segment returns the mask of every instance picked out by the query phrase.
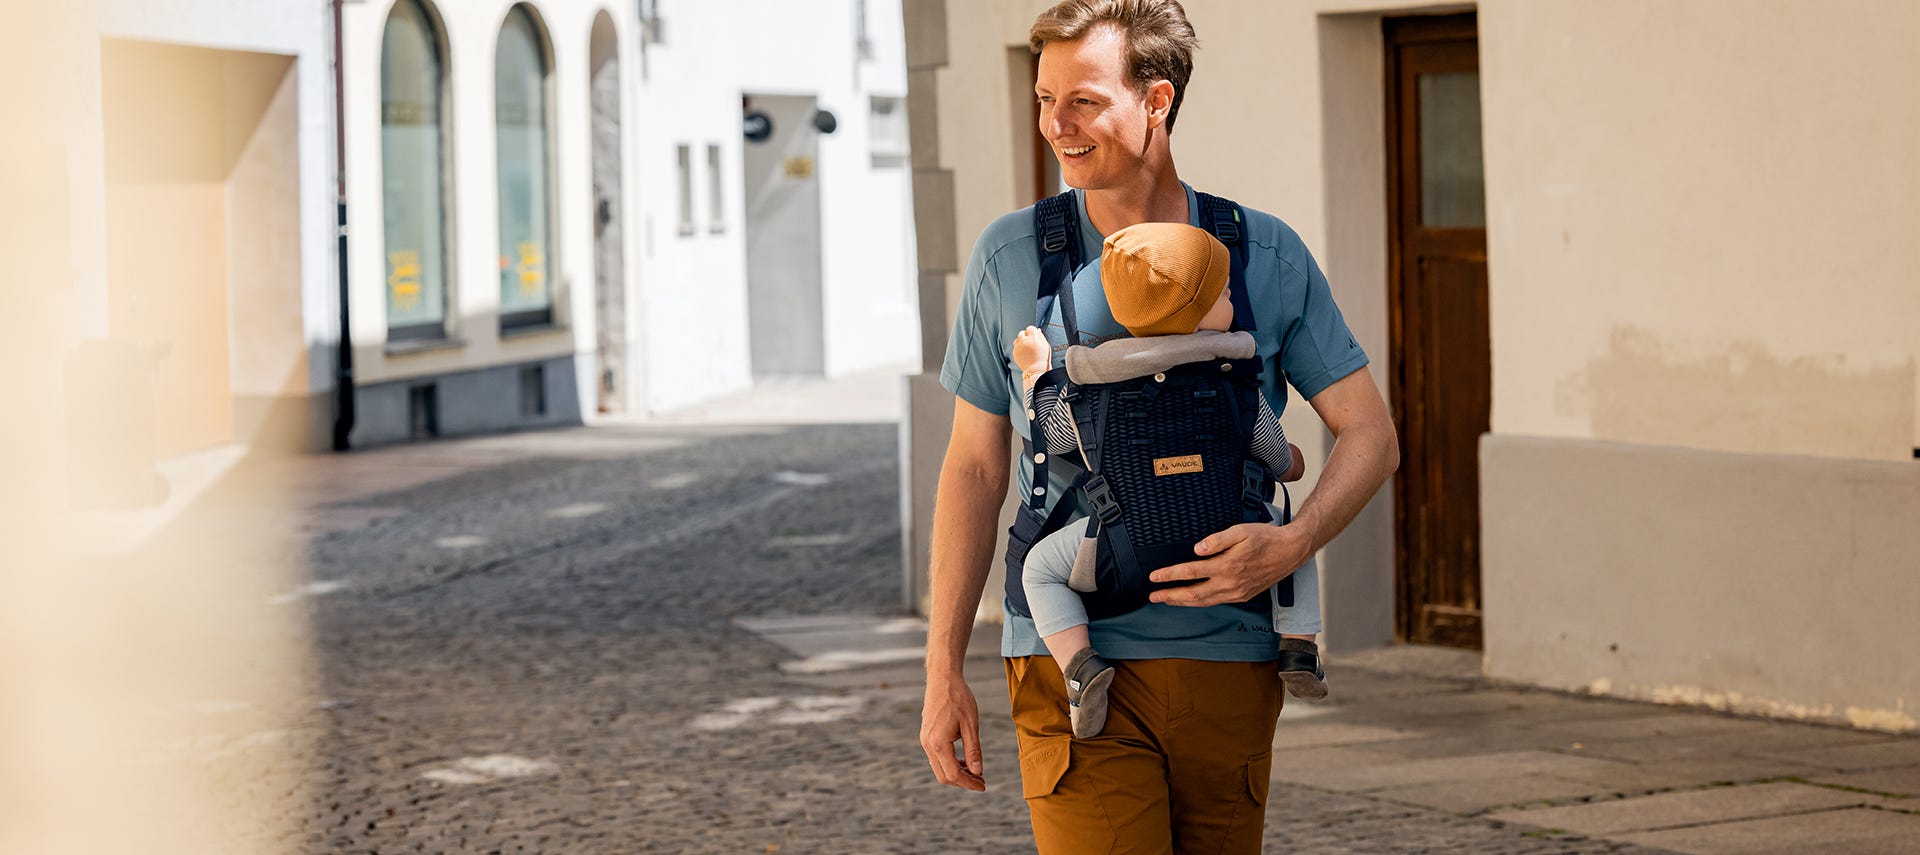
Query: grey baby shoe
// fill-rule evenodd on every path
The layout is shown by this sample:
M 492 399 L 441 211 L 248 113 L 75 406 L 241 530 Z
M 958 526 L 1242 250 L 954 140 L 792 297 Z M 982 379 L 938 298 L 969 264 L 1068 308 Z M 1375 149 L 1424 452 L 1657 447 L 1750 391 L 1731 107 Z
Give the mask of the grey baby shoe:
M 1328 690 L 1316 643 L 1308 640 L 1281 638 L 1279 642 L 1279 653 L 1278 666 L 1279 674 L 1289 694 L 1297 698 L 1318 700 L 1327 696 Z
M 1108 716 L 1108 690 L 1114 677 L 1114 667 L 1088 647 L 1080 651 L 1070 660 L 1064 674 L 1066 683 L 1071 725 L 1075 738 L 1089 738 L 1101 732 Z

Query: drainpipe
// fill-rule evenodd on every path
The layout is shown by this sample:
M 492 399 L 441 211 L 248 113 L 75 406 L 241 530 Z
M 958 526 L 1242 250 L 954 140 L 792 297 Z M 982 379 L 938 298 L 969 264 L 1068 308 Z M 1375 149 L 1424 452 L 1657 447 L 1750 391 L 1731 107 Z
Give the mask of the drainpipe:
M 355 390 L 353 372 L 348 257 L 347 200 L 345 176 L 342 0 L 330 0 L 333 33 L 332 62 L 335 118 L 336 190 L 336 226 L 339 323 L 335 371 L 335 393 L 336 405 L 332 443 L 333 451 L 344 451 L 350 448 L 350 435 L 355 423 Z

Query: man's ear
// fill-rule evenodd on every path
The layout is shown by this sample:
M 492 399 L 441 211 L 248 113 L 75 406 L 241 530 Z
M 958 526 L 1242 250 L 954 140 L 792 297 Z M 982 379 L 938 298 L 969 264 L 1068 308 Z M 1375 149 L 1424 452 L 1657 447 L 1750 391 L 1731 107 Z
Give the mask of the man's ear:
M 1149 114 L 1149 127 L 1162 127 L 1166 125 L 1172 107 L 1175 90 L 1172 83 L 1164 78 L 1150 85 L 1146 93 L 1145 101 Z

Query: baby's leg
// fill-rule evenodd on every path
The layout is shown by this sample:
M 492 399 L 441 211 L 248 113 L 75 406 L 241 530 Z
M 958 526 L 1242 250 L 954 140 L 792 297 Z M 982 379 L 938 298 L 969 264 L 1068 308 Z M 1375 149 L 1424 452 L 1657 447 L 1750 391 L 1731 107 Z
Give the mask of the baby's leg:
M 1277 587 L 1271 591 L 1273 607 L 1273 629 L 1280 637 L 1278 642 L 1280 675 L 1290 695 L 1310 699 L 1324 698 L 1327 693 L 1324 674 L 1315 637 L 1323 629 L 1320 607 L 1317 561 L 1310 561 L 1291 575 L 1293 587 L 1293 606 L 1280 606 Z M 1272 507 L 1275 518 L 1279 520 L 1282 511 Z
M 1069 523 L 1036 543 L 1025 558 L 1022 574 L 1022 582 L 1037 632 L 1064 673 L 1075 655 L 1089 646 L 1086 613 L 1080 595 L 1067 586 L 1073 559 L 1086 532 L 1088 520 Z
M 1089 523 L 1085 520 L 1071 523 L 1034 545 L 1024 561 L 1022 582 L 1037 631 L 1061 670 L 1066 681 L 1070 721 L 1074 736 L 1086 739 L 1101 733 L 1108 714 L 1107 692 L 1116 673 L 1110 663 L 1100 658 L 1090 645 L 1086 613 L 1079 594 L 1068 586 L 1074 558 Z
M 1317 560 L 1310 560 L 1307 564 L 1294 572 L 1290 577 L 1293 581 L 1293 606 L 1283 607 L 1279 605 L 1277 590 L 1273 591 L 1273 630 L 1283 637 L 1311 641 L 1323 630 Z M 1268 505 L 1271 512 L 1277 521 L 1282 513 L 1281 509 Z
M 1041 638 L 1063 673 L 1068 670 L 1075 656 L 1081 651 L 1090 647 L 1089 635 L 1085 622 Z

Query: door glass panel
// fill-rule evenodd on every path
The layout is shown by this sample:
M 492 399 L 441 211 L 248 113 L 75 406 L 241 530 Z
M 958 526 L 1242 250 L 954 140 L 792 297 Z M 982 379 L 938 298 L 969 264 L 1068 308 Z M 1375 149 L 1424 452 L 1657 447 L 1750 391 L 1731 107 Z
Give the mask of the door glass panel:
M 1421 224 L 1433 228 L 1485 228 L 1484 184 L 1481 139 L 1481 113 L 1477 72 L 1426 73 L 1418 76 Z

